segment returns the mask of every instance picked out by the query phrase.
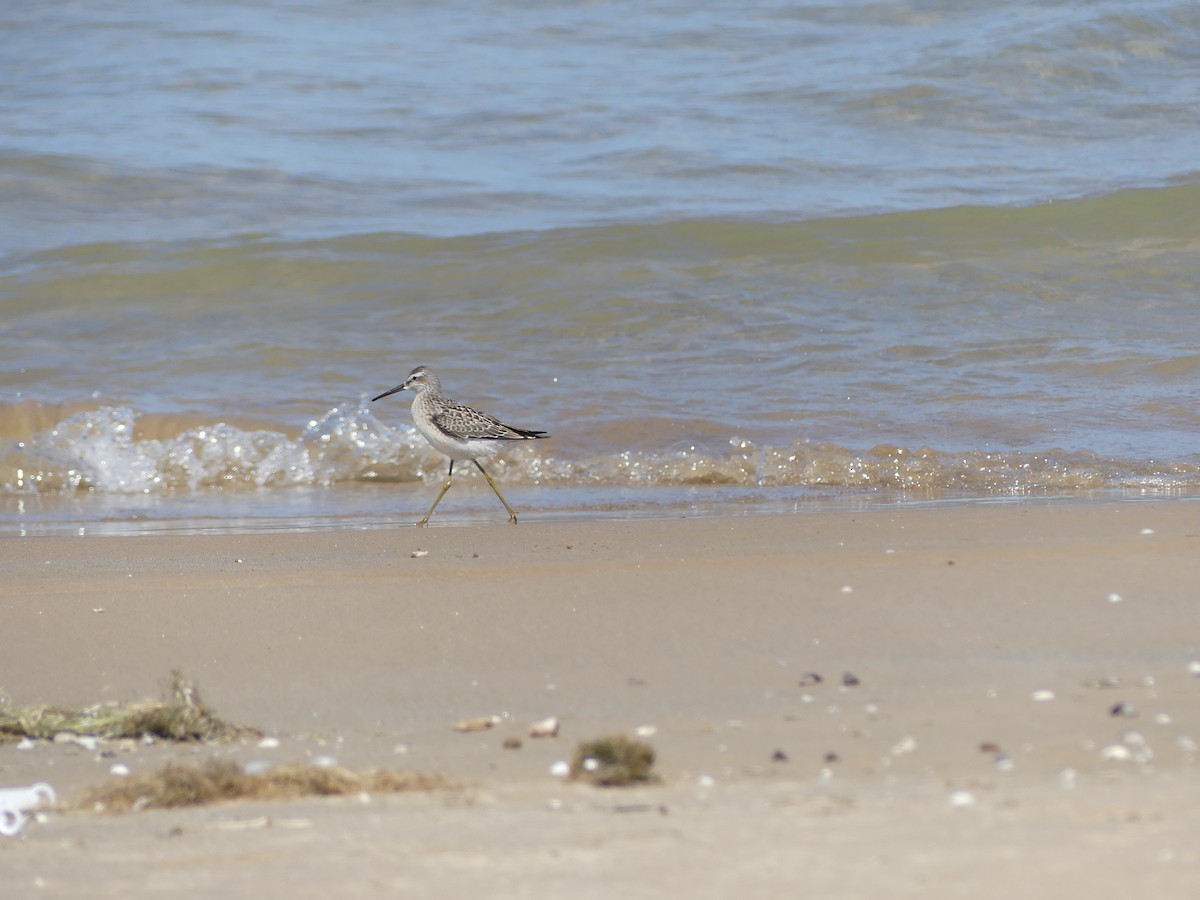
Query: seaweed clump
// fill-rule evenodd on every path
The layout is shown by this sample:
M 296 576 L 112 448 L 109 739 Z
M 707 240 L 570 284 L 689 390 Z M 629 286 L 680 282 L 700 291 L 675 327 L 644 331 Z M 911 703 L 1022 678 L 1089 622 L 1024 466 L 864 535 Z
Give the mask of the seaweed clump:
M 578 747 L 571 762 L 570 776 L 572 780 L 586 781 L 596 786 L 605 787 L 627 786 L 657 783 L 660 779 L 652 771 L 655 760 L 655 750 L 648 744 L 622 735 L 618 735 L 582 742 Z
M 155 809 L 171 809 L 234 801 L 271 801 L 365 793 L 397 793 L 409 791 L 429 791 L 446 786 L 441 776 L 382 770 L 355 772 L 338 767 L 284 766 L 250 774 L 233 761 L 211 761 L 202 766 L 167 765 L 156 773 L 126 779 L 89 790 L 74 804 L 76 808 L 115 813 Z
M 29 739 L 52 740 L 60 734 L 85 735 L 105 739 L 140 739 L 147 736 L 176 742 L 194 741 L 213 742 L 243 736 L 262 736 L 258 730 L 230 724 L 217 717 L 200 698 L 198 692 L 177 669 L 172 673 L 171 699 L 166 701 L 108 702 L 80 708 L 40 705 L 0 708 L 0 743 Z

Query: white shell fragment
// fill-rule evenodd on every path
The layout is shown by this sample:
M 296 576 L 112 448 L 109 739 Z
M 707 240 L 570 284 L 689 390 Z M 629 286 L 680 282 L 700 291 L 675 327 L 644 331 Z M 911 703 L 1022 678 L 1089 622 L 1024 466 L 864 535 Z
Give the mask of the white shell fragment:
M 534 723 L 530 726 L 529 735 L 532 738 L 542 738 L 557 737 L 559 729 L 559 721 L 557 717 L 552 716 Z
M 1187 670 L 1191 675 L 1200 676 L 1200 660 L 1192 660 L 1187 665 Z
M 1052 690 L 1037 690 L 1031 695 L 1031 699 L 1037 702 L 1046 702 L 1054 700 L 1056 695 Z
M 1128 761 L 1140 765 L 1148 765 L 1153 762 L 1154 752 L 1140 731 L 1128 730 L 1122 734 L 1120 743 L 1110 745 L 1102 749 L 1100 753 L 1102 759 L 1109 761 Z
M 555 777 L 565 777 L 569 775 L 571 769 L 570 765 L 567 761 L 561 760 L 554 763 L 550 768 L 550 774 Z
M 955 807 L 967 807 L 975 805 L 976 801 L 976 797 L 972 792 L 965 790 L 956 790 L 951 793 L 949 797 L 950 804 Z
M 280 746 L 280 742 L 278 738 L 274 737 L 264 737 L 257 745 L 259 749 L 275 749 Z
M 92 735 L 82 735 L 64 731 L 56 733 L 53 738 L 53 743 L 58 745 L 73 744 L 77 745 L 90 752 L 96 750 L 99 743 L 99 739 Z
M 903 738 L 890 748 L 890 752 L 892 756 L 900 756 L 915 751 L 917 747 L 917 742 L 915 738 L 910 735 Z
M 493 715 L 491 716 L 478 717 L 460 721 L 454 726 L 455 730 L 462 732 L 474 732 L 488 730 L 499 724 L 501 720 L 499 716 Z

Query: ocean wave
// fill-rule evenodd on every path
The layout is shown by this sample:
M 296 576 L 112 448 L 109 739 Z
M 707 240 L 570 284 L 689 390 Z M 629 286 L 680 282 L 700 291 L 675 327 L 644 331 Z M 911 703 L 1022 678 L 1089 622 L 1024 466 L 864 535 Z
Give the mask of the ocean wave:
M 10 495 L 82 492 L 169 495 L 191 492 L 272 490 L 298 486 L 331 487 L 344 482 L 431 482 L 441 478 L 446 462 L 409 426 L 394 428 L 379 422 L 365 406 L 334 407 L 293 437 L 279 430 L 242 428 L 223 422 L 186 428 L 173 436 L 151 437 L 138 414 L 128 407 L 103 407 L 70 415 L 53 427 L 14 443 L 0 457 L 0 491 Z M 1025 452 L 953 451 L 885 445 L 859 450 L 828 443 L 801 442 L 789 447 L 764 446 L 734 435 L 724 451 L 691 446 L 621 451 L 571 458 L 525 446 L 516 447 L 492 464 L 494 475 L 507 482 L 585 487 L 719 487 L 872 489 L 931 496 L 1014 496 L 1130 488 L 1165 493 L 1200 489 L 1200 464 L 1190 460 L 1166 461 L 1119 459 L 1086 452 Z M 477 477 L 466 469 L 462 477 Z
M 267 266 L 280 266 L 297 284 L 314 277 L 322 284 L 378 286 L 380 272 L 395 272 L 397 260 L 405 260 L 404 271 L 439 274 L 451 267 L 461 279 L 501 269 L 526 270 L 528 282 L 535 284 L 561 270 L 616 260 L 714 264 L 720 260 L 863 265 L 928 264 L 935 260 L 972 259 L 1027 250 L 1082 251 L 1095 246 L 1110 254 L 1120 248 L 1143 257 L 1171 248 L 1194 250 L 1200 225 L 1200 187 L 1193 179 L 1167 185 L 1061 198 L 1024 205 L 957 205 L 924 209 L 784 217 L 777 214 L 665 218 L 661 220 L 440 236 L 401 232 L 352 233 L 318 239 L 285 240 L 245 234 L 236 239 L 83 243 L 9 257 L 1 267 L 14 275 L 40 271 L 53 275 L 68 266 L 76 275 L 130 278 L 157 274 L 217 277 L 235 287 L 242 278 L 249 289 Z

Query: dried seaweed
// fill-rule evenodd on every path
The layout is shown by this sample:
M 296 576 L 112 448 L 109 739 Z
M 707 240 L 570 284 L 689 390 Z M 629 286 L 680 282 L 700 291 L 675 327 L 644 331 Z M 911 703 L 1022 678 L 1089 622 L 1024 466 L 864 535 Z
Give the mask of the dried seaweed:
M 655 752 L 649 744 L 621 735 L 582 742 L 578 747 L 571 764 L 570 778 L 574 780 L 583 780 L 602 787 L 641 785 L 659 782 L 659 778 L 652 771 L 655 760 Z
M 249 774 L 233 761 L 211 761 L 201 767 L 169 764 L 159 771 L 146 776 L 126 778 L 88 791 L 74 803 L 75 808 L 115 813 L 157 808 L 178 808 L 241 800 L 266 801 L 366 793 L 397 793 L 411 791 L 428 791 L 448 786 L 440 776 L 382 770 L 352 771 L 338 767 L 284 766 Z
M 218 718 L 200 698 L 194 688 L 177 669 L 172 674 L 171 701 L 107 702 L 81 708 L 41 705 L 20 706 L 10 708 L 0 707 L 0 744 L 25 739 L 53 740 L 59 734 L 85 735 L 108 739 L 153 737 L 173 741 L 214 741 L 259 734 L 256 730 L 230 724 Z

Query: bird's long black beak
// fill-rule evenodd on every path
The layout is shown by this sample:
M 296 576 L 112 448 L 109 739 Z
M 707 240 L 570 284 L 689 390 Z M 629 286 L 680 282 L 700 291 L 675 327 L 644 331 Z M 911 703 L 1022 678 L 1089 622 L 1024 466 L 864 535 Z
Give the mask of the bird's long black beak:
M 376 397 L 372 398 L 372 402 L 374 402 L 398 392 L 404 390 L 404 385 L 402 384 L 382 393 Z

